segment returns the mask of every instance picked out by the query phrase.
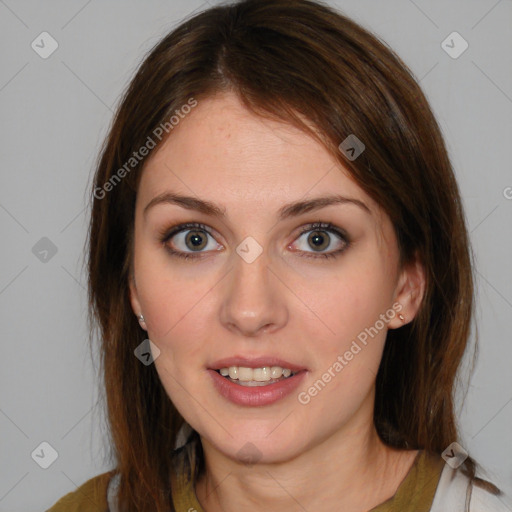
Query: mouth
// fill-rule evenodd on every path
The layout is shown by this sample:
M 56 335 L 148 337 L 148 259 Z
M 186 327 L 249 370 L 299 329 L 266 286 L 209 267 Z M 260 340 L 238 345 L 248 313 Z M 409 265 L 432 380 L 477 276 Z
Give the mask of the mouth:
M 272 356 L 262 356 L 257 358 L 239 357 L 233 357 L 219 360 L 210 365 L 208 369 L 213 379 L 214 388 L 225 398 L 235 404 L 245 406 L 261 406 L 268 405 L 281 400 L 294 391 L 306 377 L 308 370 L 305 366 Z

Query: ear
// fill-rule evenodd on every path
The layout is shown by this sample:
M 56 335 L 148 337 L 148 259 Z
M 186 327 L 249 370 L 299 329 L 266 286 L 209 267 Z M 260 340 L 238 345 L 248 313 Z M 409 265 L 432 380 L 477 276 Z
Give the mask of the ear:
M 416 315 L 421 305 L 424 296 L 426 284 L 425 275 L 425 269 L 417 254 L 415 260 L 404 267 L 399 276 L 396 289 L 393 308 L 397 314 L 388 324 L 388 328 L 398 328 L 412 321 Z
M 136 285 L 134 274 L 130 271 L 129 278 L 129 290 L 131 306 L 134 313 L 138 318 L 142 313 L 142 309 L 139 300 Z M 139 323 L 142 329 L 147 330 L 147 327 L 145 321 L 139 319 Z

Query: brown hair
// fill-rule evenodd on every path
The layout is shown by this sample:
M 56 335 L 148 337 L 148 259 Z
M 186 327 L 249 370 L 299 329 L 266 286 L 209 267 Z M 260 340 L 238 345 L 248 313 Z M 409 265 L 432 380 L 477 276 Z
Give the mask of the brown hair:
M 113 452 L 120 475 L 119 500 L 121 510 L 154 511 L 174 510 L 170 490 L 171 456 L 180 427 L 185 423 L 162 387 L 154 365 L 144 366 L 132 353 L 145 337 L 131 308 L 128 285 L 132 259 L 135 199 L 144 159 L 127 171 L 126 163 L 157 129 L 193 97 L 198 101 L 221 91 L 234 91 L 247 108 L 259 115 L 292 123 L 315 136 L 349 171 L 355 180 L 388 214 L 396 230 L 402 265 L 419 258 L 426 271 L 426 292 L 416 319 L 399 329 L 389 331 L 376 384 L 374 423 L 384 443 L 401 449 L 420 449 L 439 454 L 458 437 L 453 400 L 455 377 L 467 345 L 473 309 L 473 281 L 468 237 L 459 192 L 441 133 L 425 97 L 408 68 L 383 42 L 349 19 L 322 3 L 306 0 L 247 0 L 211 8 L 183 22 L 149 52 L 124 94 L 103 147 L 94 179 L 88 249 L 90 320 L 100 322 L 101 358 Z M 366 150 L 352 162 L 337 147 L 351 133 L 365 143 Z M 475 477 L 475 462 L 468 457 L 462 470 L 475 482 L 497 494 L 499 489 Z

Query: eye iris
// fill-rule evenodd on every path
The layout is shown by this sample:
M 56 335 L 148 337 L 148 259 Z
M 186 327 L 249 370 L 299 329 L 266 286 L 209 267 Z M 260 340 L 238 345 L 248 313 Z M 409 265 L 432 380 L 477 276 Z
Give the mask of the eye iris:
M 321 250 L 326 248 L 329 244 L 329 239 L 328 235 L 326 236 L 325 232 L 317 231 L 313 231 L 308 238 L 308 242 L 313 242 L 315 250 Z
M 190 231 L 188 235 L 186 237 L 186 242 L 188 247 L 194 250 L 198 250 L 202 249 L 206 245 L 207 241 L 205 236 L 203 236 L 201 231 Z M 192 243 L 193 247 L 188 246 L 188 242 Z

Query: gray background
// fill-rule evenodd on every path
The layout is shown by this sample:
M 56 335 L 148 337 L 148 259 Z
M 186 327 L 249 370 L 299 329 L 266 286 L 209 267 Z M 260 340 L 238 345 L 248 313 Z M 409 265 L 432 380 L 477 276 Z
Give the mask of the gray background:
M 99 376 L 88 351 L 85 316 L 86 300 L 83 248 L 88 214 L 86 198 L 96 156 L 121 92 L 146 51 L 185 16 L 208 5 L 199 1 L 30 1 L 0 0 L 0 34 L 3 61 L 0 69 L 1 157 L 0 221 L 2 232 L 2 263 L 0 273 L 1 350 L 0 367 L 0 511 L 43 510 L 93 476 L 110 469 L 103 459 L 107 442 L 102 411 L 97 405 Z M 462 428 L 464 447 L 489 470 L 491 479 L 512 493 L 512 389 L 510 320 L 512 316 L 512 187 L 512 20 L 512 0 L 387 0 L 339 0 L 333 4 L 387 41 L 413 70 L 429 98 L 443 130 L 462 191 L 477 264 L 477 318 L 481 342 L 480 358 L 465 401 L 460 400 L 457 412 Z M 43 30 L 49 32 L 60 46 L 48 59 L 42 59 L 30 46 Z M 467 50 L 454 60 L 442 49 L 441 42 L 455 30 L 470 44 Z M 58 452 L 58 457 L 48 469 L 42 469 L 30 455 L 45 440 Z M 45 236 L 57 247 L 56 255 L 33 252 L 33 246 Z

